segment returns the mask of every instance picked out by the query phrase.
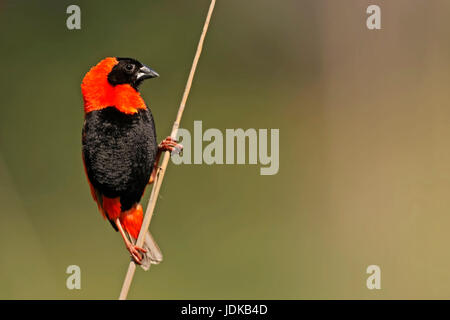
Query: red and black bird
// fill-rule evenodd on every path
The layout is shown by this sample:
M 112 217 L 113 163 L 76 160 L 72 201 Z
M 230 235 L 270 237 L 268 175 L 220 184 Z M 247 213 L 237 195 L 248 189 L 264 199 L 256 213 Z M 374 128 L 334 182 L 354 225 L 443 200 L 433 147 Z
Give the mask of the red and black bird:
M 151 263 L 156 264 L 162 261 L 162 254 L 151 235 L 147 232 L 143 249 L 135 245 L 143 220 L 143 211 L 140 201 L 146 187 L 155 177 L 160 156 L 163 151 L 181 150 L 182 146 L 169 137 L 158 145 L 153 117 L 151 112 L 140 95 L 138 89 L 143 80 L 160 76 L 155 71 L 132 58 L 119 58 L 109 57 L 101 61 L 86 74 L 81 85 L 84 104 L 85 117 L 82 133 L 82 157 L 92 195 L 104 217 L 109 220 L 115 230 L 119 231 L 132 258 L 147 271 Z

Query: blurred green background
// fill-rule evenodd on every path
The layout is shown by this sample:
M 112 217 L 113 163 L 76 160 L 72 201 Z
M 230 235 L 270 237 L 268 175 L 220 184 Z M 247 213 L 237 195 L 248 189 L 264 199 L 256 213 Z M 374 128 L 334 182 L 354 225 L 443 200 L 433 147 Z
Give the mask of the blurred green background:
M 133 299 L 232 298 L 306 299 L 359 298 L 450 298 L 450 156 L 449 139 L 450 2 L 445 0 L 347 1 L 313 0 L 218 0 L 181 127 L 192 130 L 194 120 L 203 120 L 203 128 L 280 128 L 280 170 L 276 176 L 260 176 L 257 165 L 169 165 L 151 228 L 166 257 L 163 263 L 146 273 L 138 269 L 128 297 Z M 106 56 L 131 56 L 154 68 L 162 77 L 146 82 L 140 90 L 154 113 L 159 139 L 169 135 L 210 1 L 10 1 L 0 1 L 1 72 L 0 77 L 1 110 L 0 119 L 0 298 L 117 299 L 129 260 L 120 236 L 102 218 L 90 194 L 81 162 L 81 131 L 83 116 L 80 82 L 89 68 Z M 382 31 L 369 31 L 366 27 L 366 7 L 377 3 L 382 9 Z M 82 29 L 71 31 L 66 28 L 66 7 L 72 3 L 81 6 Z M 366 267 L 372 264 L 381 266 L 381 290 L 366 289 Z M 66 289 L 66 267 L 73 264 L 81 266 L 81 290 Z

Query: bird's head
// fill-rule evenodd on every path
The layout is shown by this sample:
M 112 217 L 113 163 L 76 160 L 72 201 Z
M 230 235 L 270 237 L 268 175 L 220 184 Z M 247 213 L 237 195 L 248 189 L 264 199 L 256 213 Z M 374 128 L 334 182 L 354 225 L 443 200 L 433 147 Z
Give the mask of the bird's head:
M 114 58 L 118 61 L 111 70 L 108 75 L 108 81 L 112 86 L 123 84 L 127 84 L 131 86 L 137 90 L 142 81 L 146 79 L 158 77 L 160 75 L 147 66 L 134 59 L 130 58 Z
M 96 66 L 92 67 L 83 79 L 81 86 L 84 102 L 84 108 L 86 113 L 95 110 L 99 110 L 111 106 L 115 107 L 120 111 L 129 114 L 136 113 L 138 109 L 142 109 L 146 108 L 145 104 L 137 89 L 144 79 L 154 78 L 160 76 L 155 71 L 136 60 L 131 58 L 124 58 L 108 57 L 99 62 Z

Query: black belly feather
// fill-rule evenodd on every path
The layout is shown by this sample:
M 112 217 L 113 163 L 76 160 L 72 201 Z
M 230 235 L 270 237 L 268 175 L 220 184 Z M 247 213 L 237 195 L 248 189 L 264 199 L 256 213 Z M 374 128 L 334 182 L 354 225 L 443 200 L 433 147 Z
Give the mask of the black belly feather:
M 156 132 L 152 115 L 148 109 L 139 110 L 137 114 L 127 115 L 112 107 L 103 109 L 90 112 L 85 117 L 82 142 L 84 159 L 88 178 L 95 189 L 103 195 L 109 198 L 120 197 L 121 205 L 124 211 L 130 209 L 134 204 L 139 202 L 151 175 L 157 152 Z

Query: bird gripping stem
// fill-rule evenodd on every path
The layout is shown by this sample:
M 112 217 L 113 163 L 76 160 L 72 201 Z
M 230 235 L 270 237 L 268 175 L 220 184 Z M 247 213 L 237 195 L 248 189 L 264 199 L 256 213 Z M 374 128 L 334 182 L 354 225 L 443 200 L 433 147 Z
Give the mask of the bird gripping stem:
M 197 65 L 202 51 L 204 41 L 209 25 L 212 14 L 215 6 L 216 0 L 211 0 L 209 8 L 203 28 L 188 78 L 182 98 L 178 111 L 177 116 L 172 128 L 171 137 L 175 139 L 177 135 L 179 126 L 185 107 L 187 99 L 189 95 Z M 157 173 L 152 190 L 149 201 L 139 235 L 136 244 L 137 246 L 142 247 L 145 237 L 145 235 L 149 227 L 158 196 L 167 166 L 170 159 L 170 152 L 165 150 L 162 163 Z M 134 261 L 131 261 L 129 265 L 125 279 L 120 293 L 119 300 L 125 300 L 132 282 L 136 268 Z

